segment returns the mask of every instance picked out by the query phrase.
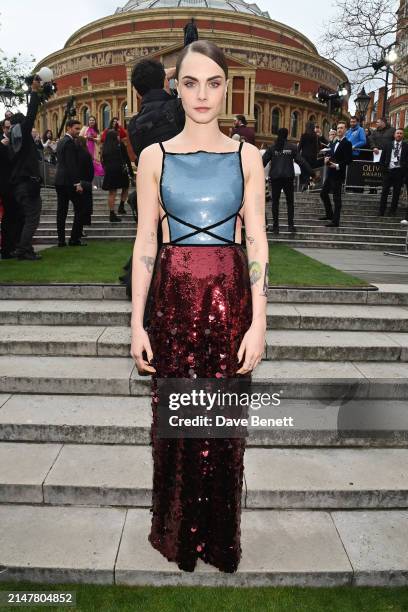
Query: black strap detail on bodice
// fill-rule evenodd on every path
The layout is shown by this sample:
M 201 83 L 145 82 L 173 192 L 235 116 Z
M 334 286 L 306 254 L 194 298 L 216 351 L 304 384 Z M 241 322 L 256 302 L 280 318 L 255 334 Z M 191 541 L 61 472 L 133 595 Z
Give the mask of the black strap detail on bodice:
M 212 237 L 223 241 L 228 244 L 236 244 L 234 240 L 230 240 L 210 231 L 212 229 L 220 225 L 237 216 L 240 217 L 242 224 L 243 222 L 243 217 L 238 211 L 219 221 L 203 228 L 199 227 L 184 220 L 174 215 L 166 210 L 164 202 L 162 202 L 165 213 L 160 220 L 160 225 L 166 217 L 170 217 L 182 224 L 196 230 L 171 241 L 171 245 L 200 233 L 205 233 Z M 244 141 L 241 141 L 237 152 L 241 155 L 242 146 Z M 166 152 L 161 141 L 159 144 L 164 156 Z

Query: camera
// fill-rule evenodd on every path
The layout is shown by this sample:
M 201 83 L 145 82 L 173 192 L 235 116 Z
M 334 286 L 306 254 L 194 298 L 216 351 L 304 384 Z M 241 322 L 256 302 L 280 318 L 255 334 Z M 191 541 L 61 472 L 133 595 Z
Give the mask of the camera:
M 46 67 L 44 67 L 39 70 L 39 72 L 33 75 L 30 75 L 24 79 L 25 83 L 28 88 L 28 93 L 31 93 L 32 84 L 34 80 L 40 81 L 42 85 L 41 89 L 39 93 L 42 102 L 45 102 L 57 92 L 57 84 L 53 80 L 53 74 L 52 70 Z

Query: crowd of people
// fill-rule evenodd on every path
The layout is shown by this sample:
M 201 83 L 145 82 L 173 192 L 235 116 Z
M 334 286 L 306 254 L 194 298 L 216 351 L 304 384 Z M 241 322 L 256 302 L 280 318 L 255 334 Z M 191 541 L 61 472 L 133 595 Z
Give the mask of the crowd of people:
M 288 141 L 288 131 L 285 127 L 278 130 L 277 139 L 263 154 L 263 166 L 269 165 L 269 180 L 272 203 L 273 224 L 272 228 L 273 234 L 279 234 L 279 202 L 282 189 L 286 195 L 289 233 L 295 233 L 294 216 L 294 195 L 295 163 L 299 164 L 301 172 L 299 182 L 302 190 L 315 185 L 317 176 L 321 178 L 320 198 L 324 207 L 324 214 L 318 219 L 326 221 L 327 227 L 339 227 L 342 204 L 342 194 L 346 176 L 347 167 L 354 161 L 378 161 L 383 171 L 382 187 L 377 216 L 385 216 L 389 194 L 392 187 L 392 196 L 389 215 L 396 216 L 402 189 L 405 182 L 408 191 L 408 141 L 404 141 L 404 132 L 401 128 L 395 129 L 388 124 L 386 118 L 378 119 L 376 129 L 371 131 L 360 126 L 357 116 L 351 116 L 348 126 L 345 121 L 338 121 L 336 128 L 330 129 L 327 140 L 323 135 L 319 126 L 309 122 L 297 145 Z M 364 188 L 360 186 L 349 186 L 349 190 L 355 192 L 363 192 Z M 375 187 L 369 191 L 376 193 Z M 330 194 L 334 197 L 332 205 Z M 404 217 L 408 217 L 408 210 Z
M 70 201 L 73 205 L 74 217 L 68 246 L 86 246 L 84 226 L 91 225 L 93 209 L 93 191 L 100 188 L 108 192 L 109 222 L 118 223 L 127 212 L 125 205 L 128 200 L 130 184 L 135 184 L 135 177 L 128 151 L 128 140 L 137 160 L 145 146 L 170 139 L 184 128 L 185 117 L 181 101 L 169 87 L 175 68 L 166 69 L 158 60 L 144 59 L 136 64 L 132 73 L 132 85 L 141 97 L 141 111 L 130 120 L 128 130 L 119 124 L 119 117 L 113 117 L 106 129 L 99 131 L 96 117 L 90 116 L 85 126 L 74 118 L 66 122 L 64 135 L 57 139 L 49 128 L 41 136 L 34 126 L 40 102 L 38 94 L 39 82 L 34 80 L 26 116 L 8 110 L 0 127 L 0 196 L 3 207 L 1 227 L 1 257 L 34 260 L 42 258 L 33 248 L 33 238 L 40 222 L 42 165 L 46 163 L 56 165 L 55 186 L 57 197 L 56 221 L 59 247 L 67 246 L 65 228 Z M 287 128 L 279 128 L 275 143 L 261 151 L 267 169 L 272 203 L 273 233 L 279 235 L 279 205 L 282 189 L 286 195 L 289 232 L 295 233 L 294 213 L 295 163 L 300 167 L 299 185 L 302 191 L 315 186 L 320 176 L 321 182 L 320 196 L 325 213 L 318 219 L 327 221 L 328 227 L 339 227 L 346 168 L 354 160 L 378 159 L 384 170 L 378 215 L 385 216 L 389 192 L 393 188 L 389 215 L 395 215 L 404 183 L 408 184 L 408 146 L 402 130 L 391 127 L 384 118 L 378 119 L 376 130 L 363 129 L 356 116 L 352 116 L 347 126 L 343 120 L 324 137 L 319 125 L 308 122 L 298 144 L 289 140 Z M 245 115 L 237 115 L 230 131 L 231 138 L 255 144 L 255 129 L 248 125 Z M 121 194 L 117 213 L 115 209 L 118 190 Z
M 42 257 L 33 249 L 33 237 L 39 225 L 42 207 L 41 188 L 44 172 L 44 164 L 56 165 L 55 186 L 57 197 L 56 223 L 59 247 L 72 246 L 86 246 L 84 226 L 91 225 L 93 209 L 93 191 L 99 187 L 108 192 L 109 222 L 114 223 L 122 222 L 121 216 L 128 213 L 125 207 L 130 183 L 135 184 L 134 173 L 127 148 L 127 133 L 115 116 L 101 134 L 98 129 L 96 118 L 91 116 L 84 127 L 77 118 L 68 119 L 64 125 L 65 133 L 61 138 L 55 138 L 51 129 L 46 129 L 42 138 L 34 126 L 40 103 L 39 91 L 40 81 L 34 80 L 26 115 L 8 110 L 0 126 L 0 196 L 2 207 L 1 232 L 1 259 L 38 260 Z M 73 205 L 74 217 L 68 244 L 64 234 L 70 201 Z M 120 200 L 117 213 L 115 211 L 116 195 L 120 190 Z

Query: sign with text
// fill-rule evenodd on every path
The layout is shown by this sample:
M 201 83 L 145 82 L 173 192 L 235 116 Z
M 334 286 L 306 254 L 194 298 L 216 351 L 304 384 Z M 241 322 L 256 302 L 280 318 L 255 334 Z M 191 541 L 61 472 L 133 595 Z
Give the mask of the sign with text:
M 382 186 L 383 170 L 380 164 L 377 162 L 362 160 L 355 160 L 347 167 L 346 186 L 355 186 L 359 187 L 370 186 Z

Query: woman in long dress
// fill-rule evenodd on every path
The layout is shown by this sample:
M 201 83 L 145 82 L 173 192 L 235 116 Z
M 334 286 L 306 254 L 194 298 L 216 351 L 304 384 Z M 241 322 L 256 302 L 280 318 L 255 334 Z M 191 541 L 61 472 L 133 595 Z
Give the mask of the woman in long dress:
M 97 124 L 96 118 L 91 115 L 88 120 L 88 125 L 83 127 L 81 130 L 80 135 L 86 138 L 87 142 L 87 146 L 88 150 L 91 155 L 93 161 L 94 169 L 94 177 L 97 183 L 101 184 L 101 179 L 104 175 L 104 170 L 102 165 L 99 159 L 99 151 L 100 137 L 99 130 Z
M 152 420 L 151 437 L 153 464 L 152 523 L 148 538 L 152 546 L 170 561 L 175 561 L 181 570 L 194 571 L 197 557 L 225 572 L 236 572 L 241 557 L 240 528 L 245 438 L 166 438 L 158 436 L 159 380 L 169 378 L 200 379 L 247 378 L 261 360 L 265 341 L 268 274 L 268 247 L 264 223 L 265 200 L 263 167 L 258 149 L 249 143 L 237 143 L 219 131 L 218 118 L 223 108 L 228 86 L 228 70 L 225 56 L 219 48 L 207 41 L 197 41 L 185 48 L 178 58 L 176 69 L 177 88 L 186 114 L 186 123 L 182 132 L 166 142 L 151 145 L 141 152 L 137 176 L 139 219 L 133 257 L 132 352 L 139 374 L 152 374 Z M 157 223 L 163 224 L 163 244 L 157 252 Z M 241 243 L 241 229 L 244 222 L 246 233 L 246 253 Z

